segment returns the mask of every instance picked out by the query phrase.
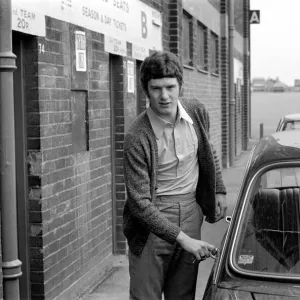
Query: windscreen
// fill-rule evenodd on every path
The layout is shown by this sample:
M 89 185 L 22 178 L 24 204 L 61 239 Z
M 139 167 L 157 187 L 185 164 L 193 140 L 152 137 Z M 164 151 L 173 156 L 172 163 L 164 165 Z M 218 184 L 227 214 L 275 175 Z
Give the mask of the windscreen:
M 283 129 L 281 130 L 285 131 L 296 130 L 300 130 L 300 121 L 287 121 L 289 122 L 285 122 L 283 126 Z

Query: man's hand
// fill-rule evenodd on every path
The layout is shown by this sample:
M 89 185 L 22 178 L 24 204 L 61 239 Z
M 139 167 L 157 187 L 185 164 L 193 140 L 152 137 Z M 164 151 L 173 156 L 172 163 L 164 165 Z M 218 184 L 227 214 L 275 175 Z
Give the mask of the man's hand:
M 180 231 L 179 235 L 178 235 L 176 240 L 181 246 L 184 249 L 188 252 L 194 254 L 194 255 L 197 259 L 198 260 L 202 260 L 207 258 L 211 256 L 211 252 L 215 252 L 216 251 L 216 247 L 204 241 L 200 240 L 194 239 L 185 234 L 184 232 Z
M 224 218 L 226 213 L 227 207 L 226 195 L 222 194 L 216 194 L 216 203 L 215 218 L 215 222 L 217 222 L 223 218 Z

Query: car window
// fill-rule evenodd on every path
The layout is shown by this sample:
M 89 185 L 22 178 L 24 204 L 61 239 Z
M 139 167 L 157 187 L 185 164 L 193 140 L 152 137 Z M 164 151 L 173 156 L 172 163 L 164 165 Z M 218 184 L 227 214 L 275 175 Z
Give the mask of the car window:
M 283 131 L 296 130 L 300 130 L 300 121 L 289 121 L 291 122 L 287 122 L 283 125 L 283 129 L 282 129 Z
M 268 275 L 283 275 L 300 276 L 300 167 L 295 168 L 279 168 L 268 171 L 258 178 L 252 187 L 247 202 L 241 221 L 233 251 L 232 261 L 235 268 L 240 271 Z

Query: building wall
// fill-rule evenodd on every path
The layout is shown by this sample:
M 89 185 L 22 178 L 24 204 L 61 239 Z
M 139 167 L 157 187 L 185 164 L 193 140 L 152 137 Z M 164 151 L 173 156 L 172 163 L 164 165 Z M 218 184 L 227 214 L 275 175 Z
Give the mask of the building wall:
M 31 239 L 30 247 L 31 257 L 31 294 L 34 299 L 53 299 L 63 293 L 73 284 L 83 277 L 93 280 L 93 273 L 99 272 L 104 262 L 112 253 L 112 221 L 110 135 L 110 109 L 108 73 L 108 55 L 103 48 L 103 35 L 86 30 L 88 59 L 88 72 L 81 78 L 74 71 L 74 54 L 72 48 L 74 41 L 74 30 L 85 30 L 67 23 L 47 17 L 46 21 L 47 31 L 45 38 L 37 38 L 36 42 L 43 46 L 42 51 L 35 50 L 37 74 L 26 83 L 26 88 L 33 90 L 27 101 L 35 100 L 35 107 L 28 110 L 28 155 L 30 186 L 29 200 L 40 205 L 35 205 L 30 213 Z M 84 124 L 89 125 L 82 131 Z
M 220 32 L 221 28 L 220 5 L 219 1 L 207 1 L 200 4 L 191 3 L 188 1 L 183 1 L 183 9 L 191 15 L 191 30 L 193 35 L 192 39 L 191 52 L 192 52 L 190 65 L 184 65 L 184 79 L 183 98 L 197 98 L 203 103 L 209 112 L 210 118 L 210 131 L 211 141 L 221 161 L 222 159 L 222 146 L 221 99 L 221 65 L 220 61 L 221 49 L 221 39 Z M 206 70 L 199 69 L 196 63 L 198 54 L 196 50 L 197 48 L 197 42 L 196 33 L 198 21 L 206 27 L 207 40 L 206 41 L 207 45 L 205 46 L 207 50 L 206 56 L 207 66 Z M 212 69 L 212 59 L 210 53 L 213 33 L 218 35 L 218 72 L 214 72 Z M 183 56 L 183 48 L 184 42 L 181 36 L 178 37 L 180 44 L 180 52 L 182 58 Z M 182 18 L 182 12 L 181 10 L 180 21 Z M 181 20 L 179 23 L 179 29 L 181 25 Z
M 137 114 L 138 108 L 138 99 L 145 102 L 144 96 L 137 92 L 139 88 L 137 80 L 134 93 L 128 93 L 127 62 L 133 62 L 135 73 L 140 62 L 132 58 L 132 45 L 127 42 L 127 53 L 124 57 L 104 52 L 104 35 L 46 16 L 46 37 L 32 37 L 32 44 L 28 50 L 28 63 L 32 63 L 32 72 L 25 83 L 27 94 L 26 99 L 28 103 L 27 133 L 28 147 L 30 219 L 30 278 L 32 299 L 75 299 L 103 277 L 112 266 L 112 254 L 126 254 L 127 244 L 122 232 L 122 212 L 125 199 L 125 190 L 122 163 L 124 134 Z M 87 45 L 87 71 L 78 73 L 75 69 L 75 34 L 77 30 L 85 32 Z M 153 7 L 161 7 L 160 1 L 149 1 Z
M 122 212 L 126 195 L 123 174 L 123 142 L 126 131 L 137 114 L 146 108 L 145 99 L 138 82 L 138 74 L 141 61 L 132 58 L 132 45 L 128 42 L 126 56 L 110 54 L 104 50 L 104 35 L 51 17 L 46 17 L 46 37 L 32 37 L 30 42 L 26 43 L 25 56 L 28 66 L 24 79 L 25 97 L 27 113 L 28 181 L 29 222 L 30 286 L 32 299 L 75 299 L 100 280 L 111 267 L 113 254 L 127 254 L 127 244 L 122 231 Z M 204 103 L 210 113 L 211 129 L 211 138 L 224 167 L 228 160 L 228 38 L 225 30 L 227 23 L 227 0 L 205 0 L 204 9 L 192 16 L 194 30 L 198 20 L 207 26 L 209 50 L 213 31 L 218 37 L 218 58 L 219 72 L 215 73 L 211 71 L 211 60 L 208 54 L 208 68 L 205 72 L 192 66 L 184 66 L 185 81 L 183 97 L 188 98 L 197 97 Z M 182 19 L 183 9 L 189 9 L 185 1 L 177 0 L 143 0 L 143 2 L 162 12 L 162 41 L 163 49 L 172 51 L 182 59 Z M 77 72 L 75 65 L 75 31 L 81 31 L 86 34 L 87 64 L 87 72 Z M 240 110 L 237 110 L 237 134 L 238 154 L 241 150 L 241 142 L 243 132 L 238 131 L 244 119 L 239 115 L 243 109 L 243 96 L 246 92 L 242 89 Z M 135 84 L 134 93 L 128 92 L 128 66 L 132 61 L 135 75 Z M 207 10 L 213 14 L 214 20 L 203 12 Z M 198 57 L 193 51 L 193 61 Z M 193 50 L 195 47 L 195 37 L 193 37 Z M 240 60 L 245 59 L 240 51 Z

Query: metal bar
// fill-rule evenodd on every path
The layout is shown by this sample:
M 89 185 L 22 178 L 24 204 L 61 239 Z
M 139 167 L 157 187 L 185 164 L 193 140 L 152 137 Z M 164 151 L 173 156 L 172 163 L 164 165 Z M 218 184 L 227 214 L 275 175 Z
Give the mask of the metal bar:
M 4 300 L 12 299 L 16 300 L 20 299 L 19 284 L 19 279 L 22 274 L 21 269 L 21 262 L 18 258 L 17 227 L 16 187 L 15 158 L 15 135 L 14 112 L 13 77 L 13 72 L 16 68 L 15 62 L 16 58 L 12 51 L 12 39 L 11 0 L 1 0 L 0 3 L 0 140 L 1 146 L 0 169 L 0 182 L 1 220 L 2 242 L 2 252 L 3 286 Z
M 260 139 L 262 139 L 264 135 L 264 126 L 262 122 L 260 125 Z

